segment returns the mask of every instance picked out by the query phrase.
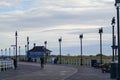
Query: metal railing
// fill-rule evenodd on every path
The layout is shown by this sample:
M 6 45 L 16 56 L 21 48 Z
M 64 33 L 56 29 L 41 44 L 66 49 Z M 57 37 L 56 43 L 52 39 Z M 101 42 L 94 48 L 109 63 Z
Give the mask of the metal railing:
M 81 59 L 79 58 L 62 58 L 61 62 L 62 64 L 66 64 L 79 65 L 81 64 Z M 91 66 L 91 60 L 95 60 L 93 59 L 86 59 L 88 58 L 82 60 L 83 65 L 86 65 Z M 111 59 L 103 59 L 103 64 L 106 63 L 110 63 L 111 61 Z M 47 61 L 48 63 L 52 63 L 52 61 L 50 57 Z M 98 63 L 101 61 L 99 59 L 94 59 L 97 60 L 97 64 Z M 56 63 L 59 63 L 59 59 L 58 62 Z
M 8 60 L 10 59 L 6 60 L 2 60 L 1 58 L 0 63 L 0 72 L 3 71 L 7 70 L 8 69 L 14 68 L 13 61 L 14 60 Z

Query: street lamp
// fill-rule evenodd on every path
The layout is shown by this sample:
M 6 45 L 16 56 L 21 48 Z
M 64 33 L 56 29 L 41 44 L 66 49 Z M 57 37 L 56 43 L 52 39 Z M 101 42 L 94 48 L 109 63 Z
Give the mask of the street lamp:
M 5 57 L 7 57 L 7 48 L 5 48 Z
M 103 29 L 101 28 L 99 29 L 100 39 L 100 62 L 102 65 L 102 37 Z
M 27 53 L 29 50 L 29 37 L 27 37 Z
M 112 53 L 113 53 L 112 57 L 112 61 L 114 61 L 114 53 L 115 45 L 114 32 L 115 21 L 115 17 L 113 17 L 112 20 L 111 24 L 112 26 Z
M 17 67 L 17 37 L 18 35 L 16 30 L 15 34 L 15 38 L 16 42 L 15 41 L 16 47 L 16 55 L 15 60 L 16 58 L 16 69 Z
M 21 47 L 19 45 L 19 62 L 20 60 L 20 49 Z
M 1 55 L 3 59 L 3 49 L 1 49 Z
M 119 25 L 119 10 L 120 4 L 120 0 L 115 0 L 115 4 L 117 11 L 117 32 L 118 44 L 118 71 L 117 69 L 118 73 L 118 80 L 120 80 L 120 32 L 119 28 L 120 30 Z
M 47 41 L 44 42 L 45 46 L 45 56 L 46 54 L 45 59 L 45 63 L 47 63 L 47 55 L 46 51 L 47 45 Z
M 58 64 L 61 64 L 61 46 L 62 38 L 59 38 L 58 41 L 59 41 L 59 45 L 60 57 L 60 63 Z
M 81 67 L 83 65 L 82 60 L 82 41 L 83 35 L 82 33 L 79 37 L 80 39 L 80 45 L 81 43 L 80 47 L 81 57 Z
M 36 43 L 33 44 L 35 48 L 36 44 Z
M 45 41 L 44 43 L 45 45 L 45 49 L 47 46 L 47 41 Z
M 11 48 L 9 48 L 9 59 L 11 55 Z
M 27 45 L 25 45 L 25 56 L 26 54 L 25 61 L 27 58 Z
M 25 55 L 27 51 L 26 47 L 27 47 L 25 44 Z

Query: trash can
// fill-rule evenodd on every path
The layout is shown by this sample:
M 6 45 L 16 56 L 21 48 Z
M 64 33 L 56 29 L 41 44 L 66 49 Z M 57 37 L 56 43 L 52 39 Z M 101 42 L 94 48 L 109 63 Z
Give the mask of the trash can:
M 118 62 L 111 62 L 110 73 L 110 78 L 112 79 L 116 79 L 117 78 L 117 74 Z
M 97 62 L 97 60 L 93 59 L 91 61 L 91 67 L 95 67 L 95 65 Z

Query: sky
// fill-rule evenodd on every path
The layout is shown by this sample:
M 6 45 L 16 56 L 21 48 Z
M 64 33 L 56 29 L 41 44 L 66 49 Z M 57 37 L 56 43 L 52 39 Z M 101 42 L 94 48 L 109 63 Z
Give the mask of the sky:
M 44 46 L 44 41 L 47 41 L 47 48 L 53 52 L 50 54 L 59 55 L 59 44 L 58 40 L 61 36 L 62 38 L 62 55 L 69 55 L 67 54 L 74 55 L 80 55 L 80 42 L 79 35 L 83 33 L 83 55 L 95 55 L 99 53 L 100 53 L 99 46 L 100 45 L 99 40 L 99 35 L 98 31 L 102 26 L 103 30 L 102 38 L 103 42 L 103 54 L 108 55 L 112 55 L 112 47 L 111 49 L 112 41 L 112 32 L 111 21 L 112 17 L 116 16 L 116 9 L 114 5 L 114 0 L 13 0 L 0 0 L 0 38 L 1 36 L 0 45 L 0 49 L 3 49 L 7 48 L 7 55 L 8 53 L 8 48 L 13 48 L 10 46 L 15 44 L 15 31 L 18 31 L 18 46 L 21 46 L 21 54 L 25 54 L 25 45 L 27 41 L 27 36 L 29 36 L 30 40 L 30 49 L 33 48 L 33 44 L 36 43 L 37 46 Z M 115 28 L 115 34 L 116 32 L 116 26 Z M 4 55 L 5 51 L 3 51 Z M 11 55 L 13 54 L 12 52 Z

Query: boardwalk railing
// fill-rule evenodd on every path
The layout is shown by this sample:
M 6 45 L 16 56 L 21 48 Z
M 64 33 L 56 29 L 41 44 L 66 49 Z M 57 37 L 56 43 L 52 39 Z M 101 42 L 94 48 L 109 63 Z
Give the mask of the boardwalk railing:
M 72 65 L 80 65 L 81 64 L 81 59 L 80 58 L 62 58 L 62 61 L 61 62 L 62 62 L 62 64 L 72 64 Z M 88 58 L 85 58 L 82 60 L 83 65 L 88 65 L 88 66 L 91 66 L 91 60 L 93 60 L 93 59 L 88 59 Z M 111 62 L 111 59 L 103 59 L 103 63 L 110 63 Z M 51 58 L 48 59 L 48 62 L 50 62 L 51 63 L 52 60 L 51 60 Z M 98 63 L 101 61 L 99 59 L 94 59 L 97 60 Z M 58 61 L 58 63 L 60 62 Z M 53 62 L 52 63 L 53 63 Z
M 78 65 L 82 64 L 80 63 L 81 61 L 81 59 L 77 58 L 72 59 L 68 58 L 68 59 L 63 58 L 62 60 L 62 64 L 67 64 Z M 90 59 L 83 59 L 82 61 L 84 65 L 91 65 L 91 63 Z
M 72 59 L 67 59 L 63 58 L 62 60 L 62 64 L 67 64 L 80 65 L 81 63 L 81 59 L 76 58 Z M 83 59 L 82 61 L 83 65 L 86 65 L 91 66 L 91 60 L 93 59 Z M 109 59 L 103 59 L 103 63 L 110 63 L 112 61 Z M 99 59 L 95 59 L 97 60 L 97 64 L 98 63 L 101 61 Z
M 14 60 L 8 60 L 10 59 L 6 60 L 0 60 L 0 72 L 3 71 L 8 70 L 6 69 L 14 68 L 13 61 Z

